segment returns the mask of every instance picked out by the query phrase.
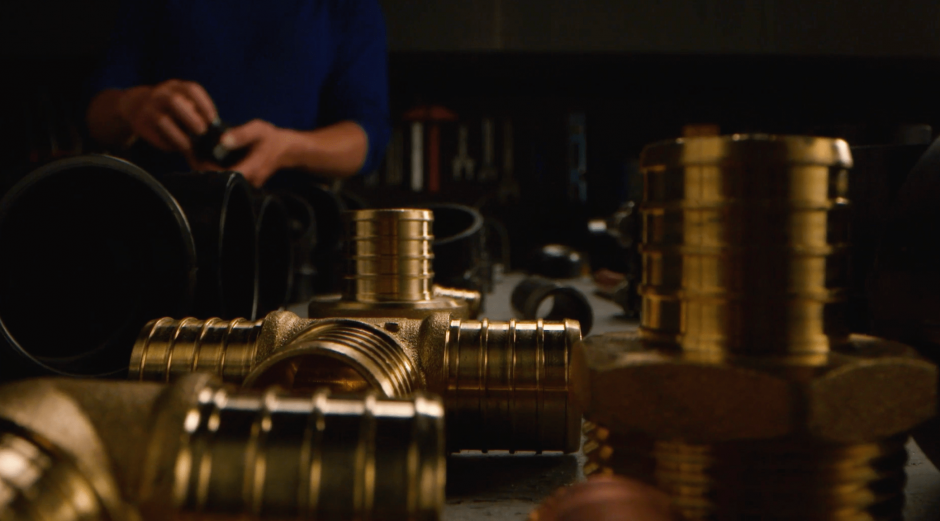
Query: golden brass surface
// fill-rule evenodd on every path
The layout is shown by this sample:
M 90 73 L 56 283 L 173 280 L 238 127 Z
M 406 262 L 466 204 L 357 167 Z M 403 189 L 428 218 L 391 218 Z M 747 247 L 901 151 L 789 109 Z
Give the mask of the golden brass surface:
M 262 392 L 232 392 L 208 374 L 189 375 L 172 385 L 45 379 L 6 385 L 0 393 L 0 519 L 86 520 L 241 519 L 311 519 L 438 520 L 443 502 L 445 471 L 442 404 L 439 400 L 419 394 L 410 399 L 391 399 L 374 396 L 333 396 L 326 389 L 301 397 L 272 389 Z
M 847 265 L 847 169 L 852 161 L 845 141 L 819 138 L 762 136 L 692 138 L 647 147 L 641 160 L 646 183 L 641 211 L 643 216 L 643 280 L 640 287 L 643 303 L 641 330 L 645 340 L 701 353 L 706 357 L 722 357 L 726 353 L 772 353 L 810 356 L 826 352 L 830 346 L 844 342 L 848 332 L 841 320 Z
M 512 321 L 505 322 L 453 320 L 440 312 L 421 319 L 399 317 L 315 319 L 302 319 L 289 312 L 272 312 L 264 320 L 253 322 L 254 333 L 243 332 L 244 322 L 231 321 L 231 328 L 219 320 L 161 319 L 150 322 L 142 331 L 132 355 L 130 378 L 147 381 L 173 381 L 194 371 L 205 371 L 252 388 L 276 384 L 297 391 L 324 386 L 348 392 L 373 388 L 390 397 L 406 396 L 419 389 L 442 395 L 446 405 L 448 450 L 577 451 L 580 443 L 580 413 L 568 393 L 568 369 L 573 345 L 582 337 L 577 321 Z M 225 337 L 225 330 L 239 333 L 234 337 Z M 246 375 L 239 383 L 232 375 Z
M 663 488 L 686 519 L 900 520 L 903 503 L 904 442 L 908 431 L 934 414 L 938 370 L 905 345 L 849 333 L 842 319 L 846 285 L 848 148 L 842 140 L 795 136 L 737 135 L 690 138 L 647 146 L 640 161 L 644 176 L 642 318 L 639 333 L 623 332 L 587 338 L 576 346 L 572 363 L 572 390 L 586 414 L 586 473 L 615 473 L 639 478 Z

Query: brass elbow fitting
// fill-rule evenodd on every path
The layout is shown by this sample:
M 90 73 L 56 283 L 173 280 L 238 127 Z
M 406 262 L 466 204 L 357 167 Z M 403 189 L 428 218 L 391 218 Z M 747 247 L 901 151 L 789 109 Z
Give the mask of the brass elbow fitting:
M 585 473 L 615 473 L 641 479 L 665 489 L 678 512 L 687 520 L 765 518 L 784 520 L 900 519 L 903 507 L 905 441 L 909 430 L 934 414 L 937 370 L 904 345 L 850 333 L 842 320 L 846 286 L 848 145 L 837 139 L 756 135 L 693 138 L 647 146 L 640 163 L 645 176 L 642 306 L 641 330 L 590 337 L 576 347 L 572 370 L 573 390 L 586 413 Z
M 164 318 L 147 324 L 134 347 L 130 367 L 130 378 L 151 381 L 169 381 L 192 371 L 208 371 L 228 382 L 254 387 L 278 384 L 297 390 L 324 386 L 349 392 L 373 388 L 390 397 L 406 396 L 419 389 L 442 395 L 446 406 L 448 450 L 577 451 L 580 444 L 580 413 L 568 396 L 568 370 L 572 347 L 582 336 L 577 321 L 467 321 L 467 306 L 448 297 L 434 297 L 430 227 L 432 216 L 429 210 L 360 210 L 347 214 L 347 273 L 343 299 L 310 303 L 310 319 L 302 319 L 289 312 L 275 312 L 256 322 Z
M 410 399 L 332 396 L 325 389 L 301 398 L 273 390 L 262 392 L 230 392 L 209 374 L 189 375 L 171 386 L 54 379 L 29 380 L 0 387 L 0 519 L 60 521 L 125 521 L 177 519 L 207 516 L 214 519 L 269 518 L 439 520 L 444 495 L 443 408 L 439 400 L 420 395 Z

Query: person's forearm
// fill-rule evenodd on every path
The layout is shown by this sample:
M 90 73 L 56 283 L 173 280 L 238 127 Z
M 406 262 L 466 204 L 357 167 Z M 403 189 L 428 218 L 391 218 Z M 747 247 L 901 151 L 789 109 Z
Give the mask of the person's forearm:
M 124 95 L 124 90 L 110 89 L 100 92 L 91 102 L 86 114 L 86 120 L 90 134 L 95 140 L 104 145 L 116 147 L 126 144 L 131 138 L 133 133 L 130 125 L 122 115 L 120 108 L 121 100 Z
M 284 153 L 283 167 L 299 169 L 335 177 L 347 177 L 356 174 L 365 162 L 369 146 L 367 133 L 356 122 L 345 121 L 311 131 L 287 130 L 288 145 Z

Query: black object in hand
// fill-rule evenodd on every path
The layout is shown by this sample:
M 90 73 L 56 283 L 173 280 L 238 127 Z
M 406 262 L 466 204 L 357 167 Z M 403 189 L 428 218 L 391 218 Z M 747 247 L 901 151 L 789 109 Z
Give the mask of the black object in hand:
M 247 154 L 251 147 L 244 147 L 236 149 L 230 149 L 224 146 L 220 141 L 223 134 L 231 128 L 221 121 L 215 120 L 209 127 L 206 132 L 193 138 L 193 150 L 196 158 L 202 161 L 210 161 L 224 168 L 228 168 L 240 162 Z

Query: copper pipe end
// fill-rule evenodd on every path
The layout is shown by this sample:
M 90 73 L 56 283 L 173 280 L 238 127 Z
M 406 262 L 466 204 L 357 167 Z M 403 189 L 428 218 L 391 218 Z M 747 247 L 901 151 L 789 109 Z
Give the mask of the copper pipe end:
M 594 476 L 584 483 L 580 483 L 558 490 L 529 515 L 529 521 L 672 521 L 676 519 L 670 509 L 669 497 L 657 489 L 643 483 L 614 476 Z

